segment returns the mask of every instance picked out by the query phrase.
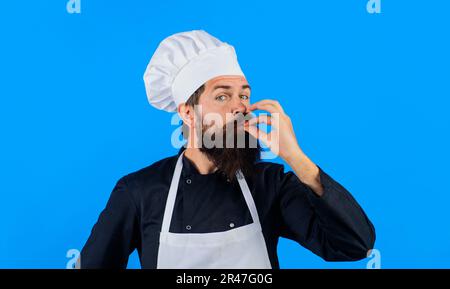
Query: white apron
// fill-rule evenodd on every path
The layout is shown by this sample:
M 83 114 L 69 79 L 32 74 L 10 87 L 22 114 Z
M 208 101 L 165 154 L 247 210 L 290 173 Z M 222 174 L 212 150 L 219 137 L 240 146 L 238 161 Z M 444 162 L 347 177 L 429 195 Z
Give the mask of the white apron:
M 169 232 L 178 186 L 183 164 L 182 159 L 184 151 L 179 156 L 174 172 L 169 191 L 164 213 L 160 235 L 160 241 L 158 253 L 157 268 L 202 269 L 245 269 L 249 268 L 258 269 L 271 269 L 271 265 L 261 227 L 255 204 L 248 186 L 241 171 L 236 172 L 237 178 L 253 220 L 253 223 L 223 232 L 203 233 L 173 233 Z

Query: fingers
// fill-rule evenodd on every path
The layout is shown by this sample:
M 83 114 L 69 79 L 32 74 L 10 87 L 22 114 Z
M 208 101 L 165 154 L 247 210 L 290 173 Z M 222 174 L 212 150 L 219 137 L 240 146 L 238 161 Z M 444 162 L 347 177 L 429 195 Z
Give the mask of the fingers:
M 263 110 L 266 110 L 271 113 L 279 112 L 280 113 L 284 113 L 284 111 L 278 101 L 277 101 L 266 99 L 267 100 L 262 100 L 255 103 L 250 106 L 249 109 L 252 110 L 250 111 L 259 109 Z

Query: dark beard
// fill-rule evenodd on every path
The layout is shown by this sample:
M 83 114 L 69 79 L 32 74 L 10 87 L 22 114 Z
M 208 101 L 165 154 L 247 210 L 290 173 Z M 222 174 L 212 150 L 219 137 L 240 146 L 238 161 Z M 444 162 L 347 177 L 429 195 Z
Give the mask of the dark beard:
M 245 131 L 237 129 L 237 122 L 234 120 L 234 133 L 228 136 L 234 135 L 234 145 L 230 148 L 225 147 L 226 145 L 226 127 L 224 126 L 222 130 L 223 136 L 223 147 L 216 147 L 208 148 L 203 145 L 200 147 L 200 151 L 204 153 L 214 164 L 225 177 L 231 181 L 235 180 L 235 173 L 240 169 L 246 178 L 253 178 L 255 173 L 254 166 L 260 159 L 260 154 L 261 148 L 258 141 L 251 135 Z M 244 139 L 245 145 L 243 148 L 237 147 L 238 139 L 239 134 L 242 138 L 242 134 L 244 134 Z M 202 130 L 204 135 L 206 129 L 205 126 Z M 212 139 L 214 139 L 215 132 L 212 135 Z M 249 147 L 251 143 L 253 147 Z

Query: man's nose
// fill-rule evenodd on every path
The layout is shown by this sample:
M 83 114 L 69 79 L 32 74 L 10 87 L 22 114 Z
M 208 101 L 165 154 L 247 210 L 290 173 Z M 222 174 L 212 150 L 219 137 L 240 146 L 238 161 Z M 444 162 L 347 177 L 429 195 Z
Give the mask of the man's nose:
M 241 113 L 245 115 L 247 110 L 247 106 L 244 104 L 240 98 L 238 98 L 238 100 L 233 102 L 232 112 L 234 116 L 235 115 L 239 113 Z

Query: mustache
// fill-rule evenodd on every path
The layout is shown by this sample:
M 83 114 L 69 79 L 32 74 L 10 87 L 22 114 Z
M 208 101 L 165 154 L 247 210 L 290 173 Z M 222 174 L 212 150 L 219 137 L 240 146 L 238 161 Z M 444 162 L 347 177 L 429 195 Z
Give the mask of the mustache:
M 203 145 L 206 141 L 206 147 L 210 148 L 214 146 L 219 147 L 234 148 L 238 147 L 242 148 L 245 147 L 249 147 L 256 148 L 257 144 L 257 140 L 247 133 L 244 129 L 246 121 L 252 118 L 252 115 L 237 116 L 227 122 L 220 127 L 217 127 L 213 124 L 207 125 L 203 125 L 202 129 Z M 213 144 L 207 143 L 209 141 L 215 142 Z M 224 143 L 220 141 L 226 141 Z

